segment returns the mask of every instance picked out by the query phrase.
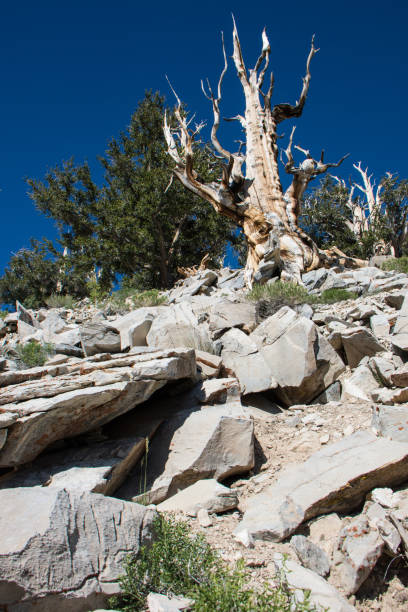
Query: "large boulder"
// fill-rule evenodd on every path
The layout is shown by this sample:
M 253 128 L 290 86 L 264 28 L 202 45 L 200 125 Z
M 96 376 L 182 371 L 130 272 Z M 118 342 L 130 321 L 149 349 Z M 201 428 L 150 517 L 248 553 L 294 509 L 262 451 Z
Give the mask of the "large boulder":
M 293 533 L 302 522 L 319 515 L 336 511 L 350 511 L 362 503 L 367 492 L 375 487 L 404 482 L 408 477 L 408 444 L 380 438 L 370 431 L 359 431 L 335 443 L 323 448 L 301 464 L 295 464 L 282 471 L 277 481 L 263 492 L 250 498 L 242 521 L 236 529 L 236 533 L 247 530 L 254 538 L 280 541 Z
M 385 351 L 385 347 L 379 343 L 373 333 L 363 326 L 358 326 L 354 327 L 349 327 L 348 329 L 341 331 L 342 346 L 345 353 L 348 365 L 352 368 L 357 367 L 361 360 L 365 357 L 371 357 L 377 353 Z
M 242 394 L 256 393 L 276 388 L 277 383 L 273 376 L 270 366 L 259 352 L 256 343 L 242 331 L 236 328 L 232 328 L 221 337 L 222 347 L 221 357 L 224 367 L 230 375 L 235 375 L 239 382 Z
M 232 328 L 238 328 L 248 333 L 252 332 L 256 326 L 256 309 L 254 303 L 246 302 L 233 302 L 229 300 L 224 300 L 217 303 L 211 310 L 209 317 L 209 328 L 213 338 L 218 338 L 224 332 Z
M 203 323 L 190 304 L 186 302 L 178 304 L 172 305 L 162 311 L 154 320 L 146 338 L 148 346 L 159 348 L 183 347 L 189 347 L 212 353 L 214 351 L 207 323 Z
M 298 403 L 306 403 L 312 400 L 335 381 L 345 368 L 343 362 L 329 343 L 320 333 L 316 325 L 308 319 L 298 314 L 288 307 L 283 307 L 274 315 L 265 320 L 250 336 L 250 340 L 255 343 L 262 358 L 266 362 L 277 385 L 275 392 L 278 398 L 288 406 Z
M 111 325 L 119 331 L 121 340 L 121 350 L 123 351 L 129 347 L 140 346 L 146 346 L 147 342 L 146 337 L 150 329 L 154 319 L 164 307 L 143 307 L 128 313 L 112 321 L 111 320 Z
M 81 342 L 83 350 L 86 356 L 91 356 L 98 353 L 118 353 L 121 349 L 120 335 L 117 329 L 101 322 L 91 322 L 80 326 L 80 332 Z
M 61 369 L 70 375 L 48 380 L 39 380 L 40 398 L 35 393 L 36 385 L 28 386 L 32 399 L 27 399 L 27 391 L 25 382 L 1 391 L 6 401 L 2 406 L 2 416 L 6 415 L 6 420 L 0 419 L 0 429 L 7 429 L 7 439 L 0 453 L 0 467 L 20 465 L 32 460 L 51 443 L 62 438 L 72 437 L 96 428 L 127 412 L 146 400 L 157 390 L 169 382 L 196 377 L 196 365 L 194 351 L 187 349 L 174 349 L 169 351 L 111 356 L 96 356 L 70 366 L 53 366 L 55 372 Z M 41 368 L 35 373 L 38 378 L 50 372 L 51 368 Z M 26 377 L 30 377 L 30 371 L 26 371 Z
M 124 498 L 158 504 L 201 479 L 212 478 L 220 481 L 235 474 L 248 472 L 254 466 L 254 437 L 253 422 L 238 401 L 221 405 L 184 410 L 178 413 L 159 428 L 150 446 L 145 470 L 137 467 L 121 488 L 117 491 L 117 495 Z
M 123 561 L 127 554 L 136 554 L 141 544 L 147 542 L 151 535 L 153 512 L 140 505 L 91 493 L 80 494 L 62 490 L 35 487 L 0 490 L 0 530 L 2 534 L 0 541 L 0 600 L 9 612 L 31 612 L 34 608 L 46 612 L 85 612 L 106 605 L 108 597 L 118 590 L 117 579 L 123 572 Z

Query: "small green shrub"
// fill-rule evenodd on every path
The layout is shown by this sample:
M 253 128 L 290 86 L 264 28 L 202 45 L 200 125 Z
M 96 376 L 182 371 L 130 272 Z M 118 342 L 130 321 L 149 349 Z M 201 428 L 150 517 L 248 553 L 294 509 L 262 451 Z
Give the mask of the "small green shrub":
M 279 301 L 288 305 L 307 303 L 313 303 L 317 300 L 314 296 L 310 295 L 304 287 L 295 283 L 289 282 L 276 281 L 274 284 L 254 285 L 253 289 L 249 292 L 247 294 L 248 299 L 255 301 L 266 300 L 272 301 L 273 300 Z
M 135 290 L 134 288 L 127 288 L 125 287 L 113 292 L 108 301 L 110 308 L 117 311 L 127 311 L 146 306 L 156 306 L 166 302 L 166 297 L 160 294 L 159 290 L 153 289 L 142 291 Z M 130 298 L 131 303 L 126 303 L 127 298 Z
M 142 547 L 137 558 L 127 558 L 124 566 L 125 574 L 118 579 L 123 592 L 109 601 L 113 608 L 126 612 L 145 610 L 146 598 L 150 591 L 168 595 L 182 595 L 194 600 L 193 611 L 198 612 L 277 612 L 301 611 L 305 612 L 315 610 L 310 604 L 307 592 L 303 603 L 295 603 L 290 591 L 282 582 L 278 588 L 264 585 L 258 590 L 249 587 L 249 576 L 241 561 L 231 568 L 207 542 L 202 534 L 193 535 L 187 523 L 159 515 L 154 522 L 155 541 L 150 545 Z
M 41 344 L 35 341 L 31 341 L 23 345 L 17 345 L 15 351 L 18 359 L 23 367 L 30 368 L 44 365 L 47 360 L 54 350 L 53 345 L 49 343 Z
M 381 268 L 385 271 L 390 271 L 394 270 L 400 272 L 408 274 L 408 256 L 404 256 L 399 258 L 392 258 L 388 259 L 382 263 Z
M 0 319 L 5 319 L 7 317 L 8 313 L 8 311 L 2 310 L 0 310 Z
M 74 299 L 72 296 L 68 295 L 57 294 L 53 294 L 44 300 L 46 304 L 50 308 L 61 308 L 74 309 Z
M 329 304 L 350 299 L 355 299 L 359 296 L 356 292 L 352 292 L 345 289 L 337 288 L 330 289 L 325 289 L 316 300 L 321 303 Z
M 108 291 L 102 288 L 100 284 L 98 283 L 96 279 L 90 279 L 86 284 L 87 290 L 89 297 L 94 305 L 104 301 L 108 296 Z

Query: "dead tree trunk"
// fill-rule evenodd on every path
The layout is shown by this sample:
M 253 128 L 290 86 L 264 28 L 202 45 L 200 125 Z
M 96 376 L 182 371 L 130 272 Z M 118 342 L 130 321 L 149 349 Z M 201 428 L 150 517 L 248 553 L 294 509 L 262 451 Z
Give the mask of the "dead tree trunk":
M 286 119 L 298 118 L 302 114 L 310 83 L 310 63 L 317 51 L 313 39 L 306 64 L 306 71 L 299 100 L 293 105 L 285 103 L 272 106 L 271 101 L 274 84 L 273 72 L 265 94 L 262 89 L 270 58 L 270 45 L 264 29 L 262 36 L 262 50 L 254 68 L 247 71 L 245 66 L 237 30 L 234 20 L 233 33 L 233 59 L 245 98 L 245 114 L 234 117 L 242 126 L 246 134 L 245 153 L 238 152 L 233 154 L 222 147 L 217 136 L 220 119 L 221 86 L 228 64 L 223 40 L 224 67 L 218 83 L 217 95 L 214 94 L 209 83 L 203 91 L 212 104 L 214 119 L 211 134 L 211 141 L 219 157 L 224 160 L 222 178 L 219 182 L 204 183 L 193 169 L 193 152 L 194 138 L 204 125 L 199 125 L 193 130 L 182 113 L 180 101 L 175 93 L 178 104 L 176 111 L 178 127 L 175 133 L 170 127 L 166 117 L 164 128 L 169 152 L 176 164 L 174 175 L 191 191 L 209 201 L 217 211 L 231 219 L 242 228 L 248 243 L 248 257 L 246 265 L 246 276 L 248 287 L 255 281 L 263 281 L 273 275 L 279 275 L 282 279 L 301 283 L 301 273 L 323 266 L 328 266 L 340 262 L 356 265 L 363 263 L 349 258 L 336 249 L 329 251 L 320 251 L 310 237 L 305 234 L 298 225 L 302 196 L 310 181 L 333 167 L 338 167 L 346 157 L 335 163 L 325 163 L 322 154 L 319 161 L 314 160 L 307 150 L 295 147 L 306 156 L 303 162 L 296 166 L 292 153 L 293 128 L 286 152 L 285 171 L 294 177 L 289 188 L 283 193 L 279 172 L 278 125 Z

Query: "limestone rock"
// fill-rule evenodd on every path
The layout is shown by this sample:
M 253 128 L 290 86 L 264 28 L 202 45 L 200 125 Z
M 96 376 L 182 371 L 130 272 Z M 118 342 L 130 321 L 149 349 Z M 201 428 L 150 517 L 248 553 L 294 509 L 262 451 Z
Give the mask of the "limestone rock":
M 372 392 L 379 388 L 380 385 L 367 365 L 360 365 L 352 372 L 351 376 L 343 380 L 343 398 L 352 397 L 366 401 L 370 401 Z
M 221 356 L 224 366 L 229 373 L 236 376 L 238 380 L 243 394 L 254 393 L 276 388 L 277 383 L 273 376 L 271 369 L 263 357 L 259 352 L 256 343 L 242 331 L 238 329 L 234 328 L 225 333 L 221 338 L 222 348 Z
M 81 342 L 83 350 L 86 356 L 91 356 L 98 353 L 117 353 L 121 351 L 120 336 L 117 330 L 113 327 L 98 322 L 94 322 L 81 326 L 80 329 Z
M 276 572 L 284 576 L 285 581 L 291 590 L 294 590 L 293 597 L 295 606 L 295 601 L 300 603 L 304 601 L 304 591 L 310 591 L 310 603 L 320 609 L 330 610 L 330 612 L 352 612 L 356 610 L 336 589 L 323 578 L 309 569 L 307 569 L 292 561 L 284 558 L 282 554 L 276 553 L 274 557 Z
M 156 391 L 168 382 L 194 377 L 196 369 L 194 351 L 186 349 L 172 350 L 149 354 L 119 356 L 110 360 L 108 355 L 100 361 L 85 360 L 79 364 L 56 366 L 52 366 L 57 373 L 62 368 L 64 372 L 72 371 L 72 383 L 82 387 L 84 378 L 87 386 L 49 397 L 40 397 L 28 400 L 3 404 L 2 411 L 13 416 L 8 431 L 6 443 L 0 453 L 0 467 L 19 465 L 32 460 L 51 443 L 65 437 L 72 437 L 100 426 L 123 414 L 149 398 Z M 24 383 L 11 389 L 16 399 L 24 396 Z M 34 376 L 40 376 L 50 372 L 51 368 L 39 368 L 34 372 Z M 58 382 L 59 378 L 55 378 L 51 385 L 58 393 Z M 50 381 L 43 381 L 42 386 L 50 385 Z M 29 376 L 29 371 L 25 371 L 22 378 Z M 78 376 L 79 371 L 84 374 Z M 7 373 L 0 374 L 4 377 Z
M 129 347 L 138 346 L 146 346 L 147 344 L 146 338 L 154 319 L 160 312 L 163 307 L 144 307 L 134 310 L 110 322 L 112 326 L 119 331 L 121 342 L 121 351 L 125 350 Z
M 221 356 L 214 355 L 197 349 L 195 349 L 197 365 L 201 371 L 201 375 L 203 379 L 212 378 L 217 378 L 220 373 L 222 362 Z
M 291 538 L 290 543 L 297 555 L 303 566 L 324 577 L 330 573 L 330 565 L 326 553 L 314 543 L 304 536 L 300 535 L 296 535 Z
M 233 378 L 219 378 L 205 381 L 200 383 L 193 389 L 192 393 L 196 401 L 203 404 L 224 403 L 228 400 L 239 399 L 240 388 L 237 380 Z
M 337 537 L 342 525 L 342 521 L 336 513 L 332 513 L 317 518 L 310 523 L 309 524 L 309 539 L 321 549 L 325 552 L 328 558 L 331 559 L 334 547 L 337 542 Z
M 215 339 L 219 337 L 227 330 L 233 328 L 238 328 L 248 333 L 252 332 L 256 326 L 255 304 L 248 302 L 233 302 L 229 300 L 225 300 L 216 304 L 212 309 L 209 316 L 209 329 Z
M 237 491 L 224 486 L 214 479 L 204 479 L 198 481 L 192 485 L 177 493 L 157 506 L 157 511 L 183 512 L 191 516 L 195 516 L 200 508 L 204 508 L 210 513 L 219 513 L 236 508 L 238 503 Z
M 250 340 L 254 341 L 262 357 L 269 367 L 272 375 L 277 382 L 276 395 L 286 405 L 309 402 L 335 381 L 345 368 L 343 362 L 324 337 L 320 333 L 314 323 L 308 319 L 299 315 L 288 307 L 283 307 L 274 315 L 265 320 L 250 336 Z
M 243 519 L 235 531 L 246 529 L 257 539 L 280 541 L 295 531 L 302 522 L 318 515 L 335 511 L 349 511 L 363 501 L 365 494 L 373 488 L 404 481 L 408 476 L 408 444 L 376 437 L 371 431 L 359 431 L 335 443 L 324 447 L 302 464 L 295 464 L 283 470 L 275 484 L 249 499 Z
M 151 503 L 157 504 L 204 478 L 213 478 L 220 481 L 231 475 L 248 472 L 254 466 L 254 452 L 253 421 L 249 418 L 241 405 L 237 402 L 213 406 L 207 406 L 201 409 L 195 408 L 179 412 L 158 430 L 150 446 L 147 467 L 146 493 L 140 494 L 144 487 L 144 483 L 140 482 L 140 468 L 136 470 L 117 493 L 118 496 L 137 501 L 142 498 Z
M 408 405 L 397 406 L 377 405 L 373 407 L 372 427 L 379 435 L 396 441 L 408 443 Z
M 148 596 L 147 599 L 148 612 L 178 612 L 191 609 L 194 603 L 193 600 L 182 597 L 176 597 L 170 598 L 164 595 L 151 592 Z
M 372 331 L 377 338 L 384 338 L 388 337 L 390 330 L 390 324 L 387 316 L 383 314 L 376 314 L 370 317 L 370 326 Z
M 22 487 L 44 487 L 64 489 L 78 493 L 91 492 L 112 495 L 125 479 L 129 472 L 145 451 L 145 438 L 138 437 L 116 440 L 112 440 L 80 448 L 67 449 L 63 451 L 47 454 L 40 457 L 28 468 L 18 472 L 11 478 L 0 483 L 0 489 Z
M 115 581 L 123 571 L 122 562 L 127 554 L 137 552 L 141 543 L 146 542 L 150 536 L 153 513 L 142 506 L 92 493 L 77 494 L 63 490 L 36 487 L 0 490 L 0 503 L 2 510 L 0 517 L 0 528 L 2 535 L 0 546 L 0 584 L 1 602 L 11 612 L 29 612 L 36 606 L 44 612 L 84 612 L 105 605 L 109 596 L 119 588 Z
M 384 404 L 400 404 L 404 403 L 408 401 L 408 386 L 403 388 L 393 389 L 384 388 L 380 388 L 372 392 L 372 399 L 376 402 Z
M 184 347 L 189 347 L 208 352 L 214 352 L 212 343 L 209 333 L 208 324 L 204 323 L 199 324 L 199 320 L 190 303 L 185 302 L 178 304 L 172 305 L 162 310 L 154 320 L 146 338 L 148 346 L 159 348 Z
M 372 356 L 379 352 L 382 352 L 386 349 L 380 344 L 372 333 L 364 327 L 361 326 L 349 328 L 341 333 L 342 339 L 342 343 L 348 363 L 351 368 L 355 368 L 360 362 L 363 357 Z
M 391 373 L 390 377 L 392 384 L 398 387 L 408 387 L 408 364 L 403 364 L 402 366 Z
M 369 524 L 368 519 L 361 515 L 347 522 L 340 532 L 338 545 L 334 555 L 334 563 L 331 570 L 331 578 L 335 584 L 340 586 L 347 595 L 355 593 L 360 587 L 369 575 L 375 566 L 383 551 L 384 543 L 377 529 Z

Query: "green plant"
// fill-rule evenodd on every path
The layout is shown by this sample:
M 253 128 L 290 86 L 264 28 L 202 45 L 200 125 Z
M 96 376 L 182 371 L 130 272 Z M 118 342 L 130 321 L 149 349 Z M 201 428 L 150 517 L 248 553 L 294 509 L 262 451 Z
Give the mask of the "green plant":
M 142 546 L 137 558 L 128 557 L 124 565 L 125 573 L 118 579 L 123 593 L 110 600 L 110 605 L 124 612 L 134 612 L 145 609 L 146 597 L 151 591 L 168 595 L 182 595 L 194 600 L 193 610 L 197 612 L 272 612 L 307 611 L 316 610 L 310 604 L 307 592 L 303 603 L 296 603 L 290 591 L 282 580 L 278 587 L 273 588 L 269 585 L 264 585 L 257 590 L 250 587 L 248 571 L 244 567 L 243 561 L 239 562 L 233 567 L 228 566 L 208 543 L 202 534 L 193 535 L 187 523 L 178 521 L 173 517 L 167 518 L 159 514 L 154 521 L 154 542 L 148 546 Z
M 108 296 L 108 291 L 101 286 L 96 279 L 90 279 L 86 284 L 87 289 L 89 297 L 95 306 L 99 303 L 104 301 Z
M 43 365 L 49 357 L 49 355 L 53 353 L 54 349 L 53 345 L 49 343 L 41 344 L 35 341 L 30 341 L 23 345 L 17 345 L 15 351 L 17 355 L 17 359 L 22 363 L 23 367 L 30 368 Z
M 118 311 L 128 311 L 132 309 L 135 309 L 146 306 L 157 306 L 166 302 L 166 297 L 160 293 L 160 291 L 156 289 L 152 289 L 144 291 L 139 291 L 133 288 L 123 287 L 122 288 L 112 293 L 112 294 L 108 301 L 111 308 Z
M 65 295 L 54 293 L 44 300 L 46 304 L 49 308 L 61 308 L 74 309 L 74 298 L 69 295 Z
M 255 285 L 251 291 L 247 293 L 247 298 L 253 301 L 267 300 L 270 301 L 279 301 L 283 304 L 292 305 L 306 303 L 314 303 L 316 300 L 315 296 L 310 295 L 304 287 L 292 282 L 284 282 L 279 280 L 272 284 Z
M 382 263 L 381 268 L 386 271 L 390 271 L 394 270 L 400 272 L 408 274 L 408 256 L 404 256 L 399 258 L 391 258 L 386 260 Z
M 147 470 L 149 447 L 149 439 L 147 436 L 145 439 L 145 454 L 141 462 L 141 470 L 140 489 L 139 494 L 142 498 L 137 502 L 143 505 L 147 505 L 149 502 L 147 492 Z
M 0 319 L 5 319 L 9 313 L 7 312 L 9 311 L 4 310 L 0 310 Z
M 345 289 L 337 288 L 333 288 L 331 289 L 327 289 L 322 292 L 318 298 L 317 296 L 317 301 L 321 303 L 329 304 L 350 299 L 355 299 L 359 296 L 356 292 L 352 292 Z

